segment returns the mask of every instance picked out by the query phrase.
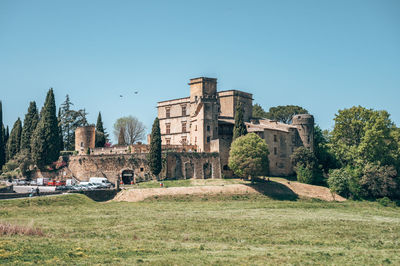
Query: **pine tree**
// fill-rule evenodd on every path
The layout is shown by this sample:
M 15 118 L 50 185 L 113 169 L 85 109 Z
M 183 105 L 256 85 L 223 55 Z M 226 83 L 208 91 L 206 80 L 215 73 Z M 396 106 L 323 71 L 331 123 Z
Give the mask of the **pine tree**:
M 95 146 L 96 147 L 104 147 L 106 142 L 106 138 L 105 134 L 102 120 L 101 113 L 99 112 L 97 121 L 96 126 Z
M 150 146 L 150 150 L 148 158 L 150 170 L 154 175 L 158 176 L 162 169 L 161 147 L 161 136 L 160 129 L 159 120 L 157 117 L 154 121 L 152 128 Z
M 243 108 L 241 103 L 239 102 L 237 105 L 236 109 L 235 118 L 235 122 L 233 132 L 233 140 L 234 140 L 239 137 L 247 134 L 247 129 L 244 122 L 243 115 Z
M 6 134 L 3 122 L 2 111 L 2 102 L 0 101 L 0 139 L 0 170 L 6 161 L 6 154 L 5 150 L 6 142 Z
M 61 109 L 60 107 L 58 113 L 58 117 L 57 121 L 58 119 L 59 140 L 59 147 L 60 151 L 64 150 L 63 134 L 62 130 L 61 115 Z
M 11 132 L 10 137 L 7 143 L 7 161 L 13 159 L 13 158 L 20 150 L 21 142 L 22 124 L 20 118 L 18 118 L 16 122 L 15 122 Z
M 29 106 L 27 114 L 25 115 L 24 124 L 22 129 L 21 140 L 21 150 L 26 148 L 29 152 L 31 150 L 30 143 L 31 143 L 31 139 L 33 132 L 36 128 L 37 124 L 39 120 L 39 116 L 35 101 L 31 101 Z
M 52 87 L 47 94 L 44 106 L 41 112 L 41 116 L 37 127 L 34 132 L 31 145 L 32 153 L 32 158 L 35 164 L 40 168 L 57 160 L 59 156 L 60 148 L 59 141 L 59 137 L 58 120 L 56 114 L 56 108 L 54 95 Z

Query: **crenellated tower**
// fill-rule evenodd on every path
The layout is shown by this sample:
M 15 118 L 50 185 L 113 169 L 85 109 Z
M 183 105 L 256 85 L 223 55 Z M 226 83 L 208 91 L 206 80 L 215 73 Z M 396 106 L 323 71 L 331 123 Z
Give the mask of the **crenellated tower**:
M 314 118 L 312 115 L 308 114 L 301 114 L 297 115 L 294 115 L 292 119 L 292 124 L 297 127 L 299 135 L 301 139 L 304 146 L 308 148 L 312 151 L 314 150 Z
M 199 78 L 191 79 L 189 84 L 190 86 L 190 132 L 190 143 L 197 146 L 198 152 L 210 152 L 210 145 L 211 141 L 218 138 L 218 117 L 220 108 L 217 91 L 217 79 L 201 77 Z

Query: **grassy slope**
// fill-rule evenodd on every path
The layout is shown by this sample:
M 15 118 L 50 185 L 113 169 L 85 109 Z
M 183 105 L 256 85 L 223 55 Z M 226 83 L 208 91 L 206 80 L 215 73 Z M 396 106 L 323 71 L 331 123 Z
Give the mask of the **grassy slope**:
M 33 199 L 0 201 L 0 221 L 24 225 L 32 223 L 43 230 L 48 236 L 3 236 L 0 240 L 0 263 L 17 264 L 22 262 L 56 264 L 102 264 L 106 263 L 119 264 L 145 263 L 158 264 L 208 264 L 212 263 L 239 264 L 315 263 L 320 264 L 382 264 L 387 263 L 400 264 L 400 208 L 383 207 L 375 203 L 367 202 L 347 202 L 341 203 L 299 200 L 295 201 L 282 201 L 272 200 L 262 195 L 228 196 L 224 195 L 197 197 L 188 196 L 152 199 L 137 203 L 114 202 L 102 203 L 94 202 L 82 195 L 63 196 Z

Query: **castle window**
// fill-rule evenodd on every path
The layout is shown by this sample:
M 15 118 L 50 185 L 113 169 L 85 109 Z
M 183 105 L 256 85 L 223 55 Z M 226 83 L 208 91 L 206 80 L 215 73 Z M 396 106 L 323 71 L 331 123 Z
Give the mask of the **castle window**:
M 80 146 L 83 147 L 84 145 L 84 143 L 82 141 Z
M 210 131 L 210 127 L 211 126 L 207 125 L 207 131 Z
M 166 145 L 170 145 L 171 139 L 170 138 L 166 138 Z
M 278 148 L 274 147 L 274 155 L 277 155 L 277 149 Z
M 182 116 L 186 116 L 186 105 L 182 105 Z
M 170 118 L 170 107 L 166 107 L 166 118 Z
M 207 139 L 207 143 L 211 142 L 210 141 L 210 136 L 208 136 Z
M 195 145 L 197 142 L 197 136 L 195 136 Z
M 182 132 L 186 132 L 187 131 L 186 127 L 187 123 L 186 122 L 182 122 Z
M 197 125 L 195 125 L 195 131 L 197 131 Z
M 170 123 L 167 123 L 166 126 L 166 134 L 170 134 Z
M 277 142 L 277 135 L 274 135 L 274 142 Z
M 181 139 L 181 143 L 182 145 L 186 145 L 187 143 L 187 137 L 186 136 L 182 136 Z
M 140 171 L 143 172 L 144 170 L 143 166 L 142 168 L 141 166 Z

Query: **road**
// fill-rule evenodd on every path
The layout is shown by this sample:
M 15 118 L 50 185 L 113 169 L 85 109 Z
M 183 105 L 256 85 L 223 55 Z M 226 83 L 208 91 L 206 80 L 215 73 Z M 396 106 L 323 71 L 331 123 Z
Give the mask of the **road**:
M 14 191 L 18 193 L 27 193 L 31 192 L 31 188 L 36 189 L 38 187 L 40 192 L 54 192 L 56 187 L 54 186 L 22 186 L 18 186 L 14 185 L 13 188 Z

